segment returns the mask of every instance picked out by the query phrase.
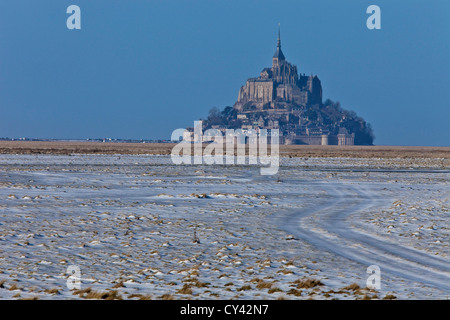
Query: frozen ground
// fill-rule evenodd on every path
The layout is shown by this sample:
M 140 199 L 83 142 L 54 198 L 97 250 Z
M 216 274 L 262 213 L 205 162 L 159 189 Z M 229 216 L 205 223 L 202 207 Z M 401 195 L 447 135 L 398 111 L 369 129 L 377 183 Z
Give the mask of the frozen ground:
M 254 166 L 173 166 L 168 156 L 81 155 L 63 156 L 41 155 L 0 155 L 0 298 L 77 299 L 81 298 L 224 299 L 352 299 L 396 297 L 400 299 L 450 299 L 450 293 L 450 178 L 450 163 L 443 159 L 400 159 L 284 158 L 277 176 L 261 176 L 259 168 Z M 381 268 L 381 290 L 366 290 L 367 267 L 374 264 Z M 76 264 L 81 270 L 81 291 L 69 290 L 66 285 L 68 277 L 67 267 Z M 200 241 L 194 243 L 194 232 Z

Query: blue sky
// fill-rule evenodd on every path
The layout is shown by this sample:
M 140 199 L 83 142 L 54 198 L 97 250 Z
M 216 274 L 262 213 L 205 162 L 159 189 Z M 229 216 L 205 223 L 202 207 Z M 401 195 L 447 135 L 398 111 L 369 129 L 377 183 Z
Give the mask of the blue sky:
M 68 138 L 75 139 L 112 137 L 139 139 L 168 138 L 174 129 L 192 126 L 194 120 L 206 117 L 210 108 L 214 106 L 222 108 L 235 102 L 239 89 L 249 77 L 257 76 L 262 69 L 271 65 L 271 58 L 276 48 L 277 24 L 281 24 L 282 47 L 287 60 L 297 65 L 300 73 L 318 74 L 323 86 L 323 97 L 341 102 L 342 107 L 353 110 L 373 125 L 377 145 L 450 145 L 450 100 L 448 96 L 450 84 L 450 0 L 419 1 L 310 0 L 306 1 L 242 0 L 198 1 L 164 0 L 44 0 L 40 1 L 2 0 L 0 4 L 0 137 Z M 66 26 L 66 9 L 71 3 L 81 7 L 81 30 L 68 30 Z M 371 3 L 381 7 L 381 30 L 368 30 L 366 9 Z

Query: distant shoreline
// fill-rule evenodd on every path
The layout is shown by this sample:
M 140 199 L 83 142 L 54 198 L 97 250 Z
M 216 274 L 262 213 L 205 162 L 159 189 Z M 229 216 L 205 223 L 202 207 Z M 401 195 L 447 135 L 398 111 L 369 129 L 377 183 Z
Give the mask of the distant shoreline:
M 131 143 L 79 141 L 0 141 L 0 154 L 54 154 L 58 155 L 81 154 L 136 154 L 169 155 L 175 143 Z M 288 157 L 329 157 L 352 158 L 439 158 L 450 159 L 450 147 L 400 146 L 326 146 L 301 145 L 280 145 L 280 155 Z

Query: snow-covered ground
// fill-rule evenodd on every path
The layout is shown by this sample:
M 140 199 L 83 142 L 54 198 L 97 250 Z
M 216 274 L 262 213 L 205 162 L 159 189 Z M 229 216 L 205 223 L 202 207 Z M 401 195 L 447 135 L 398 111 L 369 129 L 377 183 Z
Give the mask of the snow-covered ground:
M 65 299 L 120 297 L 134 299 L 144 298 L 161 299 L 350 299 L 396 297 L 400 299 L 450 299 L 450 174 L 450 161 L 443 159 L 360 159 L 336 158 L 282 158 L 279 174 L 262 177 L 258 166 L 173 165 L 168 156 L 93 155 L 54 156 L 50 155 L 0 155 L 0 299 L 16 298 Z M 366 290 L 367 268 L 377 264 L 381 271 L 381 290 Z M 67 267 L 77 265 L 81 272 L 81 291 L 71 290 L 66 285 L 69 275 Z M 195 234 L 200 242 L 193 242 Z

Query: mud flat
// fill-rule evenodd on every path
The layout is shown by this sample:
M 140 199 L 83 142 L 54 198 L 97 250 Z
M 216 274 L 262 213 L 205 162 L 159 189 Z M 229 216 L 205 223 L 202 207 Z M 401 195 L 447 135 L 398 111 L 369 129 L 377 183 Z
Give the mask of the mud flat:
M 73 150 L 101 145 L 108 149 L 111 144 L 55 144 L 42 144 L 39 150 L 67 150 L 68 154 L 0 154 L 0 299 L 313 299 L 450 299 L 450 167 L 447 157 L 314 157 L 310 156 L 282 157 L 279 173 L 274 176 L 261 176 L 259 166 L 237 165 L 173 165 L 169 155 L 145 155 L 145 144 L 138 151 L 144 154 L 72 154 Z M 381 288 L 377 290 L 365 288 L 370 264 L 381 268 Z M 67 288 L 68 266 L 80 267 L 81 290 Z M 32 149 L 38 144 L 25 142 Z
M 175 144 L 171 143 L 125 143 L 103 142 L 47 141 L 0 141 L 0 154 L 151 154 L 166 155 L 170 154 Z M 339 157 L 362 158 L 437 158 L 450 159 L 450 147 L 425 147 L 403 146 L 324 146 L 290 145 L 280 145 L 280 154 L 289 157 Z

